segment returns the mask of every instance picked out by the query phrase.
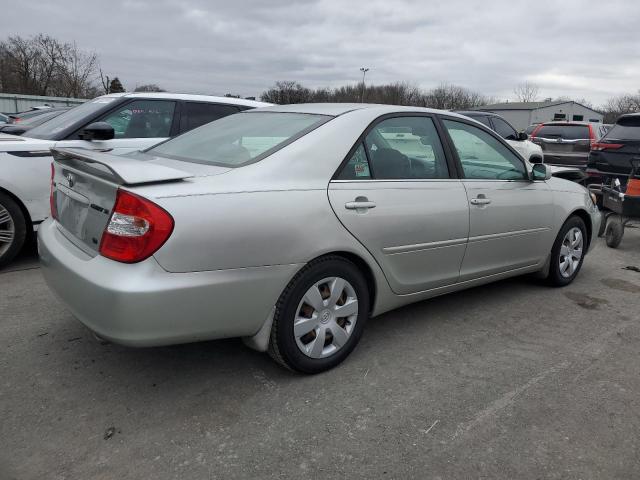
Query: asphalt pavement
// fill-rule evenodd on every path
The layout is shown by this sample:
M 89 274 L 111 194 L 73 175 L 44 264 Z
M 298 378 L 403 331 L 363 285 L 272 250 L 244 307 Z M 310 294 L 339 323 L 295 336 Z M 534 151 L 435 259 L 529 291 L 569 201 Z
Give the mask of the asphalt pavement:
M 357 349 L 341 367 L 317 376 L 301 376 L 282 369 L 264 355 L 248 349 L 237 339 L 159 348 L 137 349 L 101 344 L 53 297 L 43 280 L 33 245 L 0 276 L 0 479 L 237 479 L 258 478 L 439 479 L 466 478 L 544 479 L 628 479 L 640 477 L 640 271 L 640 229 L 628 229 L 619 250 L 608 249 L 603 242 L 586 259 L 582 272 L 571 286 L 554 290 L 528 278 L 517 278 L 418 303 L 371 320 Z

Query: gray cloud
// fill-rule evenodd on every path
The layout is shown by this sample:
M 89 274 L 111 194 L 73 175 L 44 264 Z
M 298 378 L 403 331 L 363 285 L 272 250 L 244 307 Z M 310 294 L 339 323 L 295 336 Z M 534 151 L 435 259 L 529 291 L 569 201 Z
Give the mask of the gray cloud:
M 587 98 L 597 104 L 616 94 L 637 91 L 640 72 L 638 57 L 640 42 L 635 32 L 640 14 L 640 3 L 631 1 L 541 0 L 534 2 L 451 0 L 444 2 L 409 0 L 319 0 L 293 1 L 119 0 L 104 2 L 61 0 L 15 2 L 0 15 L 0 32 L 27 35 L 44 32 L 99 54 L 104 71 L 119 76 L 128 89 L 150 81 L 173 91 L 225 94 L 257 95 L 275 81 L 285 79 L 298 80 L 310 87 L 333 86 L 360 80 L 359 66 L 369 66 L 368 80 L 372 82 L 405 81 L 428 89 L 442 82 L 458 84 L 498 98 L 511 98 L 514 85 L 527 81 L 540 84 L 540 97 L 570 96 Z

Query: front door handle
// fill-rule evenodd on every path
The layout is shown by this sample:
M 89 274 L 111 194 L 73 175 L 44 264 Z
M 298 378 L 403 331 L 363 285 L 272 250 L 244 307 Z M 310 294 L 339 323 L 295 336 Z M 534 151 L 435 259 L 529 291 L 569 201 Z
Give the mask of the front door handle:
M 470 200 L 471 205 L 487 205 L 491 203 L 491 199 L 489 199 L 483 196 L 479 195 L 479 196 Z
M 365 211 L 369 209 L 375 208 L 376 206 L 375 202 L 370 201 L 365 197 L 358 197 L 353 201 L 345 203 L 345 208 L 349 210 Z

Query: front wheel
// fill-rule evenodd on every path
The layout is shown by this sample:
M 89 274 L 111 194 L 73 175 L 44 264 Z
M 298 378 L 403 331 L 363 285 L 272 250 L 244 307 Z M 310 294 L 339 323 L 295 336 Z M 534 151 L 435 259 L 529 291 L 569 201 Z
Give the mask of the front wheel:
M 26 222 L 23 214 L 20 208 L 14 200 L 4 193 L 0 192 L 0 268 L 9 263 L 17 254 L 23 246 L 26 236 Z
M 553 286 L 565 286 L 572 282 L 578 274 L 581 268 L 586 252 L 588 241 L 586 226 L 583 220 L 576 216 L 571 216 L 562 227 L 554 243 L 551 254 L 549 275 L 548 280 Z
M 287 368 L 304 373 L 317 373 L 333 368 L 344 360 L 355 347 L 360 338 L 369 314 L 369 291 L 365 278 L 356 265 L 346 259 L 336 256 L 327 256 L 312 261 L 293 278 L 277 302 L 271 333 L 269 352 L 273 359 Z

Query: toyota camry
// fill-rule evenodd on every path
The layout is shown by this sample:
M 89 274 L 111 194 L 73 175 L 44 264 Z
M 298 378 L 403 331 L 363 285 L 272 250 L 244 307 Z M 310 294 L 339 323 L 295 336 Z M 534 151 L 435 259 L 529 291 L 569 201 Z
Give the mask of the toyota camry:
M 271 107 L 229 115 L 142 152 L 120 156 L 80 149 L 54 149 L 51 182 L 51 215 L 39 229 L 39 246 L 46 282 L 74 315 L 101 338 L 129 346 L 151 346 L 241 336 L 250 347 L 267 352 L 280 364 L 302 373 L 317 373 L 343 362 L 360 340 L 368 318 L 409 303 L 518 275 L 535 273 L 556 287 L 569 284 L 578 274 L 600 224 L 600 216 L 588 191 L 578 184 L 552 177 L 546 164 L 530 165 L 502 138 L 478 122 L 454 113 L 420 108 L 358 104 L 305 104 Z

